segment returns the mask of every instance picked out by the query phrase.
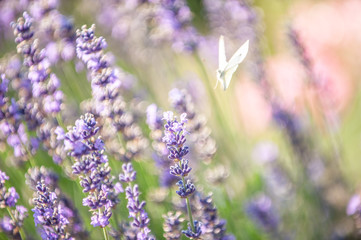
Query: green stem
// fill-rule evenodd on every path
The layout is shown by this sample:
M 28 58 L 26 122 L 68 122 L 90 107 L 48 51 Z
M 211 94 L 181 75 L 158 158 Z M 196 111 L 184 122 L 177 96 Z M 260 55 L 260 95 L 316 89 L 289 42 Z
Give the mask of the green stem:
M 26 238 L 25 234 L 22 228 L 20 226 L 19 228 L 19 232 L 21 240 L 25 240 Z M 7 206 L 7 210 L 11 218 L 14 222 L 15 224 L 16 220 L 12 213 L 10 208 L 8 207 Z
M 108 234 L 105 226 L 104 228 L 103 226 L 102 231 L 103 229 L 104 238 L 105 240 L 109 240 Z M 101 212 L 101 209 L 100 208 L 98 210 L 100 216 Z
M 195 228 L 193 219 L 192 214 L 190 203 L 189 198 L 188 200 L 188 196 L 186 199 L 187 209 L 189 219 L 191 226 L 193 232 L 195 232 Z M 186 188 L 185 181 L 184 177 L 182 175 L 182 180 L 184 190 Z M 179 161 L 179 165 L 182 170 L 181 161 Z
M 102 227 L 103 231 L 103 232 L 105 240 L 109 240 L 108 234 L 105 226 L 103 229 Z
M 191 223 L 192 230 L 195 234 L 195 228 L 193 219 L 191 209 L 190 202 L 187 196 L 186 201 L 188 214 L 189 220 Z
M 60 113 L 59 112 L 56 116 L 56 120 L 57 120 L 59 126 L 65 130 L 66 130 L 66 129 L 62 120 L 62 118 Z

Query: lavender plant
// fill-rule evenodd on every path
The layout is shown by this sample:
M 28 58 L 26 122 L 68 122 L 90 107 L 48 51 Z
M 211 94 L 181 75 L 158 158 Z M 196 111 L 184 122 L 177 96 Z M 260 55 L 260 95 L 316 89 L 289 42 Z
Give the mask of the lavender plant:
M 17 51 L 24 56 L 24 65 L 29 68 L 28 77 L 31 83 L 33 96 L 37 101 L 41 102 L 40 107 L 46 114 L 55 114 L 59 112 L 64 93 L 58 90 L 60 83 L 55 74 L 49 74 L 49 63 L 45 55 L 44 50 L 39 50 L 38 41 L 33 39 L 34 33 L 31 29 L 33 20 L 25 11 L 23 18 L 19 18 L 17 23 L 13 23 L 14 35 L 16 35 Z
M 119 2 L 111 0 L 106 4 L 100 6 L 102 9 L 98 17 L 99 22 L 106 28 L 110 29 L 113 37 L 126 43 L 128 38 L 138 43 L 143 48 L 147 46 L 159 46 L 163 43 L 169 43 L 176 52 L 185 52 L 192 53 L 197 49 L 200 38 L 197 29 L 192 26 L 192 14 L 185 0 L 173 0 L 169 1 L 165 0 L 145 1 L 129 1 Z M 115 24 L 109 25 L 109 21 Z M 135 33 L 133 29 L 139 30 Z
M 39 37 L 41 40 L 43 45 L 46 45 L 45 50 L 48 59 L 52 65 L 57 64 L 60 60 L 64 61 L 68 61 L 72 60 L 75 56 L 75 31 L 71 19 L 67 17 L 60 13 L 58 9 L 60 2 L 57 0 L 36 0 L 31 2 L 29 8 L 32 15 L 38 24 L 37 28 L 38 28 Z
M 227 235 L 226 230 L 226 221 L 220 218 L 218 214 L 217 209 L 214 205 L 211 193 L 210 195 L 204 197 L 199 194 L 195 197 L 199 203 L 199 213 L 202 223 L 203 223 L 202 228 L 202 239 L 214 239 L 229 240 L 233 240 L 236 238 L 232 235 Z
M 94 113 L 104 118 L 103 122 L 110 121 L 111 126 L 122 133 L 122 138 L 125 143 L 124 150 L 120 157 L 124 161 L 129 161 L 141 153 L 141 152 L 147 144 L 138 125 L 136 123 L 131 113 L 126 110 L 126 105 L 124 102 L 119 90 L 123 85 L 121 79 L 122 77 L 126 77 L 126 74 L 112 67 L 107 55 L 105 55 L 103 51 L 107 44 L 103 37 L 96 37 L 94 34 L 95 25 L 92 25 L 92 27 L 88 29 L 84 25 L 81 31 L 77 30 L 77 55 L 87 66 L 90 73 L 93 98 L 92 102 Z
M 196 160 L 197 158 L 209 164 L 216 151 L 216 144 L 214 140 L 211 136 L 211 130 L 207 127 L 206 122 L 206 118 L 203 114 L 198 113 L 189 93 L 184 89 L 173 88 L 169 93 L 169 99 L 173 108 L 180 114 L 186 112 L 188 120 L 187 125 L 188 131 L 192 133 L 190 137 L 190 141 L 193 142 L 192 147 L 193 145 L 197 154 Z
M 85 230 L 84 225 L 78 211 L 75 207 L 71 199 L 60 189 L 59 184 L 59 176 L 54 172 L 42 166 L 43 167 L 38 167 L 30 168 L 25 176 L 26 178 L 26 184 L 36 193 L 37 191 L 38 183 L 44 183 L 46 186 L 49 192 L 56 193 L 58 208 L 61 209 L 62 218 L 66 219 L 68 223 L 66 224 L 69 235 L 75 238 L 87 239 L 89 233 Z
M 5 186 L 5 182 L 10 179 L 5 172 L 0 171 L 0 209 L 7 209 L 8 213 L 11 217 L 5 216 L 0 219 L 0 230 L 5 232 L 9 236 L 15 239 L 25 239 L 25 235 L 22 228 L 24 220 L 28 215 L 25 207 L 21 205 L 17 205 L 17 200 L 20 198 L 14 187 L 8 188 L 8 190 Z
M 126 198 L 128 201 L 127 206 L 129 213 L 129 217 L 133 218 L 133 221 L 131 223 L 131 227 L 134 228 L 137 233 L 136 239 L 146 240 L 149 239 L 154 239 L 150 234 L 150 230 L 148 226 L 150 220 L 144 208 L 145 208 L 146 202 L 144 201 L 140 201 L 139 198 L 140 193 L 138 189 L 138 185 L 136 184 L 132 185 L 132 182 L 134 182 L 136 177 L 136 172 L 135 172 L 131 163 L 127 163 L 122 165 L 123 172 L 119 176 L 119 180 L 124 183 L 129 184 L 125 189 Z
M 170 174 L 181 178 L 176 185 L 180 188 L 176 192 L 181 198 L 185 198 L 187 206 L 187 210 L 189 219 L 188 228 L 187 230 L 182 231 L 188 238 L 193 239 L 199 239 L 202 233 L 201 229 L 202 223 L 196 220 L 193 221 L 190 202 L 189 198 L 196 190 L 195 186 L 189 178 L 185 182 L 185 177 L 189 174 L 192 169 L 189 165 L 189 161 L 184 158 L 189 152 L 188 147 L 184 145 L 186 141 L 185 133 L 187 133 L 185 128 L 185 124 L 187 121 L 186 115 L 185 113 L 181 115 L 179 121 L 175 118 L 173 112 L 165 112 L 163 118 L 166 122 L 164 126 L 165 130 L 163 140 L 166 144 L 169 151 L 168 158 L 173 161 L 175 165 L 170 167 Z
M 172 213 L 174 212 L 169 212 L 165 215 L 163 215 L 164 220 L 165 220 L 163 224 L 164 235 L 163 236 L 167 239 L 173 240 L 174 239 L 180 239 L 182 231 L 181 233 L 182 224 L 184 220 L 181 216 L 181 212 L 177 211 L 179 212 Z
M 111 169 L 108 164 L 108 159 L 104 152 L 104 144 L 100 137 L 95 138 L 99 128 L 92 114 L 87 113 L 79 119 L 76 122 L 74 127 L 69 127 L 65 137 L 64 143 L 69 155 L 75 159 L 73 166 L 73 174 L 79 175 L 80 183 L 84 193 L 88 193 L 88 196 L 83 199 L 83 205 L 89 207 L 91 212 L 92 212 L 91 223 L 94 227 L 100 226 L 103 230 L 106 239 L 108 237 L 105 227 L 109 225 L 109 220 L 112 215 L 112 211 L 111 208 L 117 204 L 116 198 L 112 201 L 110 197 L 113 194 L 114 188 L 113 182 L 114 178 L 110 174 Z
M 159 180 L 161 186 L 166 187 L 170 187 L 176 182 L 178 178 L 170 173 L 169 168 L 173 162 L 168 158 L 169 152 L 166 145 L 162 140 L 163 136 L 163 123 L 162 116 L 163 118 L 162 111 L 154 104 L 152 104 L 147 107 L 147 121 L 148 126 L 151 130 L 150 135 L 151 139 L 153 140 L 152 145 L 154 152 L 152 156 L 156 164 L 160 171 L 160 176 Z
M 103 233 L 105 239 L 229 239 L 359 239 L 361 198 L 350 193 L 359 193 L 359 117 L 358 64 L 359 27 L 361 3 L 355 0 L 302 2 L 302 9 L 294 3 L 236 0 L 210 0 L 196 1 L 174 0 L 116 0 L 94 1 L 24 0 L 0 0 L 0 166 L 6 173 L 0 171 L 0 239 L 99 239 Z M 225 94 L 212 88 L 212 84 L 216 79 L 215 68 L 218 35 L 225 35 L 231 49 L 250 38 L 250 55 L 243 70 Z M 302 79 L 291 69 L 297 62 L 289 61 L 287 67 L 279 66 L 279 59 L 290 59 L 289 50 L 284 48 L 281 23 L 292 14 L 292 27 L 287 29 L 288 37 L 305 72 Z M 193 84 L 186 90 L 174 87 L 185 86 L 178 78 L 188 73 L 200 73 L 205 87 Z M 263 146 L 254 148 L 254 143 L 274 141 L 278 151 Z M 94 25 L 76 30 L 80 23 L 92 24 L 96 20 L 102 37 L 97 36 Z M 208 115 L 203 115 L 196 99 L 203 101 Z M 180 117 L 168 112 L 163 115 L 161 110 L 171 107 Z M 75 126 L 67 129 L 64 125 L 75 121 Z M 261 128 L 253 133 L 253 124 Z M 213 196 L 200 193 L 213 191 Z M 149 139 L 152 149 L 147 148 Z M 166 128 L 163 134 L 163 119 Z M 187 212 L 188 218 L 180 213 Z
M 26 98 L 19 98 L 20 105 L 25 111 L 24 117 L 30 130 L 37 130 L 38 134 L 38 140 L 40 140 L 45 148 L 53 158 L 54 161 L 59 164 L 66 158 L 62 150 L 60 139 L 56 137 L 56 130 L 61 122 L 61 118 L 60 111 L 62 107 L 63 97 L 63 93 L 59 88 L 61 83 L 54 73 L 50 73 L 49 62 L 44 49 L 40 49 L 38 40 L 34 38 L 34 32 L 32 29 L 33 19 L 25 12 L 23 18 L 19 18 L 17 23 L 12 24 L 16 36 L 17 48 L 18 53 L 21 53 L 24 58 L 24 63 L 26 70 L 23 77 L 28 83 L 24 88 L 29 92 Z
M 57 201 L 57 197 L 54 192 L 50 192 L 43 181 L 37 183 L 37 197 L 33 199 L 35 206 L 32 210 L 34 212 L 34 216 L 35 226 L 39 225 L 42 227 L 39 229 L 42 239 L 73 239 L 65 230 L 66 225 L 69 223 L 68 219 L 64 215 L 63 210 L 61 206 Z
M 13 147 L 13 155 L 17 163 L 22 163 L 30 159 L 28 152 L 35 153 L 38 145 L 38 141 L 34 138 L 29 139 L 28 135 L 27 137 L 25 126 L 22 121 L 23 119 L 23 108 L 13 97 L 10 102 L 6 95 L 8 91 L 8 87 L 9 81 L 5 76 L 5 74 L 1 74 L 1 109 L 0 132 L 0 138 L 7 142 L 9 146 Z

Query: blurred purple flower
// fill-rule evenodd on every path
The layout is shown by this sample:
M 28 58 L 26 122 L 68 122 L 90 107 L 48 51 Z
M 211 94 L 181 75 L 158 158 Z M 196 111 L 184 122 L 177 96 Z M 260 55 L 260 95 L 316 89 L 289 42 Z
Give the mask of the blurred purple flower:
M 261 195 L 251 200 L 246 206 L 246 212 L 252 220 L 262 228 L 263 228 L 267 231 L 273 232 L 277 232 L 278 230 L 279 220 L 274 209 L 272 205 L 272 201 L 268 196 L 264 195 Z
M 215 141 L 211 136 L 211 130 L 207 127 L 206 122 L 206 117 L 201 114 L 197 110 L 190 94 L 184 89 L 173 88 L 169 93 L 169 100 L 172 106 L 179 114 L 186 113 L 188 118 L 187 127 L 189 133 L 191 133 L 190 138 L 191 145 L 194 149 L 194 151 L 197 155 L 193 158 L 202 160 L 206 163 L 210 163 L 212 158 L 216 151 L 216 145 Z
M 129 161 L 141 153 L 147 144 L 147 140 L 143 136 L 140 127 L 136 124 L 134 116 L 131 112 L 126 110 L 127 104 L 122 100 L 121 91 L 128 91 L 127 86 L 123 85 L 123 80 L 127 82 L 131 77 L 118 68 L 113 67 L 112 60 L 109 56 L 104 54 L 104 50 L 108 45 L 103 37 L 96 37 L 94 33 L 95 25 L 92 25 L 89 29 L 84 25 L 81 30 L 77 30 L 77 45 L 76 49 L 77 55 L 83 62 L 87 66 L 91 80 L 92 94 L 93 96 L 91 106 L 86 110 L 92 112 L 100 117 L 102 121 L 109 120 L 109 122 L 116 130 L 121 132 L 125 143 L 124 149 L 124 153 L 120 155 L 121 160 L 125 161 Z M 107 144 L 115 144 L 112 136 Z M 119 155 L 120 152 L 110 152 Z
M 8 190 L 5 186 L 5 182 L 10 179 L 6 174 L 0 170 L 0 208 L 6 208 L 10 212 L 11 218 L 4 216 L 0 221 L 0 231 L 3 231 L 13 239 L 17 239 L 20 237 L 19 232 L 24 220 L 27 216 L 27 209 L 20 205 L 16 205 L 19 196 L 14 187 L 10 187 Z M 10 209 L 14 207 L 16 209 Z
M 346 211 L 347 215 L 351 216 L 352 215 L 353 215 L 361 210 L 361 198 L 359 194 L 356 194 L 351 197 L 348 203 Z

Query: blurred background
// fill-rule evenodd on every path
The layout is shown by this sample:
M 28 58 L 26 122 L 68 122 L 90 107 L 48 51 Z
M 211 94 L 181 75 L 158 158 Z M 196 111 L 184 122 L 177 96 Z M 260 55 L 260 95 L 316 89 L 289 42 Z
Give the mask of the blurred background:
M 17 73 L 21 71 L 22 57 L 18 52 L 11 24 L 26 11 L 33 17 L 34 33 L 50 62 L 51 70 L 61 82 L 60 88 L 64 94 L 61 117 L 62 126 L 74 125 L 75 120 L 91 108 L 88 100 L 92 98 L 91 76 L 85 64 L 77 57 L 75 48 L 76 30 L 85 24 L 89 27 L 95 23 L 95 35 L 104 37 L 108 45 L 104 52 L 122 77 L 122 93 L 128 109 L 135 118 L 148 142 L 143 152 L 133 160 L 142 199 L 147 201 L 146 209 L 151 220 L 150 228 L 157 239 L 163 239 L 162 215 L 174 210 L 181 204 L 175 193 L 175 186 L 165 187 L 155 155 L 157 148 L 154 131 L 147 118 L 148 106 L 155 103 L 160 111 L 188 112 L 190 140 L 192 174 L 197 190 L 207 195 L 210 191 L 219 216 L 226 220 L 227 233 L 234 235 L 235 239 L 361 239 L 359 235 L 361 204 L 360 196 L 361 104 L 359 61 L 361 57 L 361 2 L 357 0 L 231 0 L 145 1 L 90 0 L 84 1 L 58 0 L 1 0 L 0 5 L 0 73 L 5 73 L 10 82 L 8 97 L 18 99 L 21 94 L 16 85 Z M 72 199 L 82 218 L 90 239 L 101 239 L 101 231 L 90 226 L 90 215 L 81 202 L 82 195 L 75 180 L 69 177 L 70 166 L 55 164 L 50 154 L 40 148 L 33 156 L 37 166 L 46 166 L 58 174 L 60 188 Z M 19 201 L 30 210 L 33 191 L 25 184 L 25 175 L 29 166 L 17 160 L 5 137 L 0 138 L 0 168 L 10 177 L 9 184 L 15 187 L 20 195 Z M 227 90 L 214 89 L 218 64 L 218 38 L 224 34 L 227 59 L 247 40 L 251 42 L 248 55 L 235 73 Z M 106 144 L 112 170 L 119 175 L 122 151 Z M 123 195 L 117 210 L 121 219 L 127 220 L 126 200 Z M 25 222 L 24 231 L 36 234 L 31 212 Z M 4 233 L 0 233 L 0 239 L 8 239 Z M 37 134 L 29 131 L 29 137 Z

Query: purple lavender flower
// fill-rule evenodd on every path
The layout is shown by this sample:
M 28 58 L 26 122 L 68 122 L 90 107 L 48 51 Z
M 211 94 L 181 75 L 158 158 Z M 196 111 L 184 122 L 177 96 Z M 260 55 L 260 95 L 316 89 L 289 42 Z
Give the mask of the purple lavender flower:
M 9 80 L 5 77 L 5 74 L 1 74 L 0 91 L 0 110 L 1 108 L 1 107 L 5 105 L 6 101 L 5 94 L 7 93 L 8 89 Z M 5 114 L 0 112 L 0 116 L 2 116 Z
M 5 194 L 5 205 L 10 207 L 14 207 L 15 206 L 17 201 L 19 198 L 19 196 L 16 191 L 14 187 L 10 187 L 12 188 L 9 188 L 7 194 Z
M 187 237 L 190 239 L 199 239 L 202 233 L 202 228 L 201 230 L 202 224 L 202 223 L 196 220 L 195 220 L 193 224 L 194 226 L 194 231 L 191 225 L 191 223 L 188 223 L 188 227 L 187 230 L 182 230 L 182 233 Z
M 198 154 L 193 158 L 202 160 L 207 163 L 210 163 L 211 160 L 216 151 L 216 144 L 214 139 L 210 136 L 211 132 L 206 123 L 206 117 L 196 111 L 196 108 L 191 96 L 185 89 L 173 88 L 169 93 L 169 100 L 172 106 L 179 114 L 186 113 L 188 120 L 187 124 L 187 128 L 191 135 L 190 141 L 191 141 L 194 148 L 196 154 Z
M 5 232 L 12 232 L 14 227 L 13 226 L 11 222 L 12 221 L 10 217 L 6 216 L 4 218 L 0 219 L 0 229 L 1 229 Z
M 268 231 L 273 232 L 277 232 L 279 223 L 278 217 L 275 212 L 272 206 L 272 202 L 270 198 L 268 196 L 264 195 L 260 195 L 247 204 L 246 209 L 247 214 L 249 215 L 252 220 L 256 222 L 260 227 Z
M 25 157 L 26 155 L 26 151 L 25 146 L 27 146 L 28 140 L 25 130 L 24 124 L 20 123 L 17 129 L 17 132 L 14 132 L 15 130 L 12 125 L 10 129 L 11 129 L 11 134 L 8 135 L 7 141 L 10 146 L 14 149 L 14 156 L 17 158 Z
M 38 167 L 30 168 L 25 176 L 26 178 L 26 183 L 33 191 L 37 191 L 37 183 L 43 181 L 46 186 L 48 187 L 49 191 L 57 193 L 57 197 L 59 205 L 62 210 L 62 215 L 69 220 L 69 224 L 67 225 L 67 229 L 71 235 L 75 238 L 82 238 L 87 236 L 88 234 L 84 228 L 82 221 L 77 210 L 74 206 L 72 202 L 63 192 L 58 185 L 58 181 L 59 177 L 56 173 L 42 166 L 43 167 Z
M 15 209 L 10 210 L 12 215 L 14 218 L 13 219 L 7 216 L 5 216 L 1 219 L 0 220 L 0 229 L 8 235 L 14 238 L 15 239 L 19 239 L 20 237 L 20 229 L 23 225 L 23 223 L 25 219 L 28 215 L 28 211 L 24 206 L 18 205 L 17 205 Z
M 126 198 L 128 201 L 127 207 L 129 211 L 129 217 L 133 218 L 131 226 L 137 229 L 138 234 L 137 235 L 137 239 L 141 239 L 145 240 L 148 239 L 152 239 L 150 235 L 149 236 L 150 230 L 148 227 L 149 221 L 150 221 L 146 212 L 144 209 L 146 202 L 144 201 L 140 201 L 139 198 L 140 193 L 138 189 L 138 185 L 136 183 L 133 187 L 131 182 L 134 182 L 136 177 L 136 172 L 135 172 L 131 163 L 127 163 L 122 165 L 123 172 L 119 176 L 120 181 L 128 184 L 125 190 Z
M 182 178 L 176 184 L 179 188 L 176 192 L 181 198 L 185 198 L 186 201 L 188 214 L 189 218 L 188 229 L 181 232 L 191 239 L 198 239 L 202 232 L 201 227 L 202 223 L 196 220 L 194 222 L 193 219 L 189 199 L 196 190 L 194 185 L 190 179 L 185 180 L 184 176 L 187 176 L 191 169 L 188 165 L 188 160 L 183 158 L 188 154 L 188 148 L 189 147 L 185 146 L 186 139 L 185 135 L 187 132 L 185 128 L 185 123 L 187 122 L 186 113 L 184 113 L 180 116 L 180 120 L 179 122 L 172 112 L 165 112 L 163 118 L 166 122 L 164 126 L 165 130 L 164 133 L 163 142 L 165 142 L 169 152 L 168 158 L 176 164 L 170 168 L 170 173 L 175 176 Z
M 5 173 L 0 170 L 0 208 L 14 207 L 16 205 L 17 201 L 19 198 L 19 196 L 16 191 L 14 187 L 10 187 L 9 189 L 6 189 L 5 185 L 5 181 L 9 179 L 9 178 Z
M 34 213 L 34 218 L 35 226 L 42 225 L 39 229 L 41 234 L 42 239 L 72 239 L 69 234 L 65 230 L 66 225 L 69 224 L 69 220 L 63 215 L 63 210 L 57 199 L 57 195 L 53 192 L 50 192 L 48 188 L 43 181 L 37 183 L 37 197 L 33 200 L 35 206 L 32 210 Z
M 174 118 L 174 114 L 171 112 L 165 112 L 164 115 L 163 119 L 166 120 L 166 124 L 164 125 L 165 129 L 165 135 L 163 138 L 163 142 L 165 142 L 169 151 L 169 156 L 168 154 L 169 159 L 173 160 L 174 161 L 180 161 L 189 151 L 187 146 L 183 146 L 186 140 L 185 135 L 186 133 L 185 126 L 184 126 L 187 121 L 186 116 L 186 114 L 182 114 L 180 117 L 180 122 L 179 122 L 175 119 Z
M 232 235 L 226 235 L 226 222 L 224 219 L 220 219 L 217 212 L 217 208 L 213 205 L 212 195 L 210 194 L 204 197 L 200 194 L 197 194 L 195 198 L 197 209 L 203 224 L 201 225 L 202 232 L 202 236 L 205 239 L 212 239 L 231 240 L 235 240 L 235 237 Z
M 16 205 L 19 196 L 16 191 L 14 187 L 10 187 L 10 188 L 6 190 L 5 183 L 9 178 L 5 173 L 0 170 L 0 208 L 6 208 L 11 214 L 11 218 L 7 216 L 3 217 L 0 221 L 0 229 L 13 238 L 19 238 L 21 233 L 20 233 L 22 225 L 24 220 L 27 216 L 27 209 L 20 205 Z M 15 210 L 10 208 L 15 207 Z
M 349 201 L 346 209 L 346 213 L 348 216 L 352 216 L 353 218 L 357 229 L 360 231 L 361 227 L 361 198 L 359 194 L 356 194 L 352 196 Z
M 43 109 L 46 114 L 59 113 L 63 98 L 63 93 L 58 89 L 60 85 L 58 80 L 54 74 L 49 74 L 49 69 L 50 65 L 48 60 L 45 55 L 45 50 L 39 48 L 39 44 L 37 39 L 33 39 L 34 32 L 32 30 L 32 25 L 33 19 L 24 11 L 23 18 L 18 19 L 17 23 L 13 23 L 12 26 L 14 29 L 14 35 L 16 36 L 17 50 L 20 53 L 24 56 L 24 64 L 29 68 L 28 77 L 32 84 L 32 95 L 42 101 Z
M 177 181 L 177 177 L 169 173 L 169 169 L 172 163 L 172 162 L 168 157 L 169 152 L 165 144 L 162 140 L 163 134 L 163 128 L 162 111 L 154 104 L 150 104 L 147 109 L 147 119 L 146 121 L 151 131 L 150 136 L 153 139 L 152 146 L 155 152 L 152 155 L 157 167 L 160 171 L 160 177 L 159 179 L 161 186 L 168 187 L 172 186 Z
M 180 188 L 175 192 L 182 198 L 187 198 L 192 195 L 195 191 L 196 190 L 194 184 L 188 179 L 185 183 L 183 180 L 179 180 L 176 185 Z
M 101 10 L 98 16 L 98 20 L 104 28 L 109 30 L 114 38 L 120 40 L 126 44 L 138 42 L 132 45 L 140 45 L 144 48 L 150 45 L 159 45 L 165 42 L 170 44 L 175 51 L 191 53 L 197 49 L 200 37 L 197 31 L 192 25 L 192 14 L 185 0 L 146 0 L 142 1 L 123 1 L 119 2 L 109 1 L 105 4 L 103 2 L 100 4 Z M 131 30 L 137 29 L 136 33 Z
M 12 1 L 1 1 L 0 4 L 0 37 L 5 40 L 10 39 L 11 39 L 12 35 L 11 36 L 12 30 L 10 26 L 10 23 L 15 20 L 15 17 L 22 12 L 28 7 L 28 1 L 20 1 L 16 2 Z
M 119 149 L 110 152 L 120 156 L 121 160 L 125 161 L 129 161 L 141 153 L 144 148 L 148 143 L 143 136 L 140 128 L 136 123 L 133 114 L 126 110 L 127 106 L 120 95 L 121 91 L 126 91 L 123 87 L 123 80 L 129 76 L 119 69 L 113 67 L 108 55 L 103 54 L 107 44 L 103 37 L 96 37 L 94 33 L 95 25 L 88 29 L 84 25 L 81 30 L 77 30 L 77 55 L 86 65 L 89 71 L 89 75 L 91 79 L 92 92 L 93 96 L 91 105 L 91 112 L 99 116 L 102 122 L 110 124 L 116 131 L 120 131 L 124 140 L 123 152 L 119 154 Z M 107 143 L 108 146 L 113 144 L 114 134 L 112 130 L 112 135 Z M 111 151 L 115 147 L 110 147 Z
M 31 14 L 34 18 L 38 24 L 38 32 L 39 38 L 42 42 L 42 45 L 46 45 L 46 54 L 52 65 L 60 60 L 67 61 L 71 60 L 75 55 L 75 33 L 72 21 L 67 17 L 61 14 L 57 9 L 59 5 L 59 1 L 55 0 L 45 0 L 41 1 L 33 1 L 30 3 L 29 10 Z
M 199 40 L 198 34 L 195 28 L 191 25 L 192 15 L 190 10 L 185 0 L 159 0 L 158 3 L 160 7 L 157 8 L 155 20 L 157 21 L 158 26 L 160 32 L 164 33 L 161 39 L 161 41 L 163 37 L 166 40 L 171 41 L 174 50 L 180 52 L 194 52 L 197 48 Z
M 214 33 L 218 35 L 222 34 L 234 39 L 238 39 L 243 41 L 250 38 L 255 34 L 252 26 L 255 22 L 257 20 L 257 16 L 255 10 L 251 8 L 247 2 L 243 0 L 241 1 L 233 0 L 225 1 L 219 0 L 213 1 L 209 0 L 205 0 L 204 3 L 207 17 L 209 21 L 211 29 Z M 226 28 L 223 26 L 227 26 Z
M 314 74 L 311 60 L 301 40 L 298 32 L 291 26 L 289 26 L 288 29 L 288 36 L 291 43 L 299 58 L 299 59 L 307 72 L 307 74 L 311 77 L 312 81 L 315 81 L 316 80 L 316 76 L 315 78 Z
M 31 139 L 30 144 L 30 151 L 33 155 L 35 152 L 34 144 L 41 142 L 43 146 L 53 158 L 56 163 L 61 163 L 65 157 L 60 146 L 60 142 L 55 141 L 54 130 L 59 124 L 55 119 L 55 115 L 59 115 L 62 108 L 63 94 L 60 88 L 60 80 L 50 70 L 50 63 L 47 57 L 44 49 L 40 49 L 38 39 L 34 39 L 34 33 L 32 25 L 34 20 L 25 11 L 23 17 L 19 18 L 17 22 L 12 24 L 16 38 L 17 46 L 17 50 L 24 58 L 24 65 L 27 67 L 21 75 L 25 84 L 18 90 L 21 92 L 27 92 L 27 94 L 21 96 L 17 103 L 22 111 L 22 117 L 25 121 L 29 130 L 36 130 L 39 140 Z
M 11 146 L 14 151 L 14 156 L 17 163 L 21 163 L 27 160 L 27 149 L 31 152 L 35 152 L 37 145 L 31 145 L 37 142 L 33 141 L 29 141 L 28 137 L 26 133 L 24 124 L 22 123 L 24 110 L 20 104 L 13 98 L 9 101 L 5 95 L 7 91 L 8 81 L 3 73 L 1 76 L 1 87 L 0 94 L 2 99 L 0 100 L 1 104 L 0 113 L 0 139 L 7 142 L 9 146 Z
M 135 172 L 131 163 L 126 163 L 128 164 L 123 164 L 122 167 L 123 173 L 120 173 L 119 176 L 119 180 L 122 182 L 129 183 L 135 181 L 136 175 L 136 170 Z
M 118 203 L 117 197 L 116 197 L 120 190 L 114 191 L 114 187 L 113 183 L 114 179 L 110 174 L 111 169 L 108 165 L 108 159 L 104 152 L 104 144 L 100 137 L 96 138 L 96 135 L 99 129 L 93 115 L 88 113 L 77 120 L 74 127 L 69 127 L 67 134 L 66 132 L 64 142 L 69 155 L 73 156 L 76 160 L 73 165 L 73 173 L 79 175 L 81 180 L 80 184 L 83 188 L 83 192 L 88 193 L 87 197 L 83 199 L 83 205 L 89 207 L 92 212 L 91 223 L 94 227 L 99 226 L 103 228 L 109 224 L 109 220 L 112 214 L 111 209 L 113 207 Z
M 163 127 L 163 123 L 161 115 L 158 113 L 160 113 L 156 104 L 152 104 L 148 106 L 146 111 L 147 115 L 146 114 L 147 118 L 146 121 L 150 129 L 153 131 L 164 128 Z
M 0 171 L 0 187 L 4 187 L 4 185 L 5 181 L 9 179 L 9 178 L 6 174 L 5 172 Z
M 169 212 L 165 215 L 163 215 L 163 217 L 165 220 L 163 224 L 163 228 L 164 232 L 163 236 L 167 239 L 172 240 L 180 239 L 181 237 L 181 232 L 182 224 L 184 220 L 185 219 L 181 218 L 181 212 L 171 213 L 173 212 Z

